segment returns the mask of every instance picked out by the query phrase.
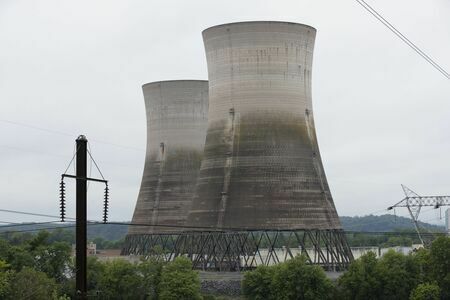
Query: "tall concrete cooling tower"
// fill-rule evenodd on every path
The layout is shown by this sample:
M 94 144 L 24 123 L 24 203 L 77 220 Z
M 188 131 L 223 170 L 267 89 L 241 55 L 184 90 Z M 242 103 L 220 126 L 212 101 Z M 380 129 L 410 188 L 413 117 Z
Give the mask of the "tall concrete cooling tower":
M 145 224 L 157 226 L 130 226 L 127 241 L 128 247 L 136 246 L 143 247 L 137 240 L 143 235 L 180 232 L 184 229 L 180 227 L 184 225 L 190 206 L 198 176 L 203 153 L 207 124 L 208 98 L 208 82 L 197 80 L 180 80 L 148 83 L 143 86 L 147 120 L 147 147 L 145 164 L 141 186 L 132 221 L 135 224 Z M 134 253 L 141 253 L 142 249 L 133 249 Z
M 293 23 L 264 21 L 234 23 L 215 26 L 203 31 L 209 77 L 209 105 L 208 126 L 204 154 L 195 197 L 187 222 L 189 226 L 248 229 L 290 230 L 295 229 L 340 229 L 341 227 L 326 178 L 320 155 L 316 136 L 311 95 L 311 77 L 313 53 L 316 31 L 313 27 Z

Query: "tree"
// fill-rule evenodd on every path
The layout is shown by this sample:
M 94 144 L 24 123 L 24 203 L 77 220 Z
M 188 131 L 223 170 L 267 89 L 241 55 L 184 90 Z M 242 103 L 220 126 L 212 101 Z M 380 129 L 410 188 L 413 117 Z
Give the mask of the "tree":
M 95 257 L 93 257 L 89 256 L 88 258 L 87 256 L 87 290 L 90 291 L 95 291 L 98 289 L 101 278 L 105 272 L 106 266 L 105 264 L 101 262 Z
M 0 260 L 0 299 L 2 299 L 6 296 L 9 289 L 11 277 L 12 273 L 8 270 L 9 266 L 5 261 Z
M 104 263 L 104 269 L 99 279 L 97 287 L 101 295 L 102 299 L 143 299 L 145 295 L 145 290 L 143 287 L 142 277 L 139 273 L 136 265 L 124 260 L 119 259 Z
M 411 238 L 403 236 L 392 236 L 394 237 L 389 237 L 388 239 L 382 246 L 386 247 L 401 246 L 411 246 L 413 242 Z
M 192 270 L 192 263 L 188 258 L 182 257 L 177 257 L 175 260 L 169 263 L 162 268 L 161 277 L 161 281 L 159 285 L 159 300 L 184 299 L 202 299 L 200 292 L 200 280 L 197 272 Z
M 259 266 L 253 271 L 245 272 L 242 284 L 242 289 L 243 293 L 247 299 L 254 300 L 265 300 L 276 299 L 272 293 L 272 287 L 271 289 L 272 282 L 275 272 L 275 267 Z
M 440 298 L 440 289 L 438 285 L 436 284 L 425 283 L 423 284 L 419 284 L 412 292 L 410 298 L 410 300 L 439 300 Z
M 419 283 L 419 276 L 420 272 L 418 266 L 414 263 L 414 259 L 411 255 L 406 256 L 393 250 L 390 250 L 380 259 L 376 267 L 378 280 L 382 287 L 381 292 L 381 299 L 408 299 L 411 292 Z
M 338 280 L 339 291 L 343 299 L 349 299 L 362 300 L 379 299 L 379 296 L 381 287 L 376 273 L 377 261 L 376 255 L 372 252 L 369 252 L 362 256 L 351 264 L 347 272 L 344 273 Z
M 430 262 L 430 253 L 429 249 L 423 248 L 421 248 L 412 253 L 411 254 L 412 257 L 416 266 L 417 266 L 419 274 L 418 275 L 418 281 L 422 283 L 428 282 L 432 280 L 430 276 L 431 270 L 432 268 Z
M 47 300 L 52 299 L 57 299 L 58 287 L 54 280 L 47 277 L 45 273 L 33 270 L 32 268 L 26 267 L 19 272 L 13 274 L 11 281 L 15 283 L 10 285 L 10 289 L 5 299 L 9 299 L 13 300 L 20 299 Z
M 28 251 L 33 251 L 37 249 L 38 247 L 48 245 L 48 239 L 50 235 L 51 234 L 47 231 L 39 231 L 39 232 L 35 237 L 28 241 L 28 243 L 26 247 Z
M 450 238 L 441 236 L 435 240 L 432 244 L 430 248 L 429 261 L 430 259 L 430 277 L 435 281 L 436 281 L 441 289 L 443 299 L 450 299 Z
M 277 299 L 283 299 L 287 300 L 294 299 L 303 299 L 307 300 L 322 299 L 332 299 L 334 288 L 332 282 L 327 278 L 323 269 L 318 266 L 307 264 L 307 258 L 304 256 L 298 256 L 290 260 L 275 267 L 275 272 L 272 284 L 273 292 Z
M 44 272 L 50 277 L 55 279 L 57 282 L 61 282 L 66 279 L 66 275 L 70 268 L 70 260 L 71 246 L 64 242 L 56 242 L 50 245 L 42 246 L 42 245 L 38 247 L 33 251 L 33 255 L 35 260 L 35 266 L 36 270 Z
M 247 299 L 257 300 L 264 299 L 283 299 L 287 300 L 294 299 L 332 299 L 334 288 L 332 282 L 327 278 L 323 269 L 317 266 L 307 264 L 307 258 L 303 256 L 298 256 L 292 259 L 274 266 L 259 266 L 256 270 L 245 273 L 243 283 L 243 292 Z
M 139 271 L 143 277 L 143 284 L 145 288 L 145 293 L 148 297 L 148 299 L 158 299 L 158 287 L 160 283 L 162 270 L 164 264 L 162 261 L 155 258 L 151 258 L 142 261 L 138 266 Z
M 2 259 L 6 261 L 10 265 L 12 270 L 19 272 L 23 267 L 33 267 L 34 265 L 34 260 L 32 254 L 21 246 L 10 246 L 5 254 L 5 256 L 0 257 Z

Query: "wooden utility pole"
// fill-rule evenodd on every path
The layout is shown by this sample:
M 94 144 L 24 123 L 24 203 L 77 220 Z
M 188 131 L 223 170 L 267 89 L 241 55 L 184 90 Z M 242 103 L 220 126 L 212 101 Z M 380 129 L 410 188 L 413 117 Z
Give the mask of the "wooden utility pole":
M 76 218 L 76 293 L 78 299 L 87 299 L 87 281 L 86 277 L 87 263 L 87 140 L 84 135 L 80 135 L 76 141 Z
M 64 179 L 69 178 L 76 179 L 76 265 L 76 299 L 87 300 L 87 181 L 101 182 L 105 184 L 104 199 L 103 221 L 104 225 L 107 221 L 109 194 L 108 182 L 103 176 L 95 161 L 92 157 L 90 152 L 88 152 L 87 145 L 88 141 L 84 135 L 80 135 L 76 140 L 76 152 L 65 172 L 61 175 L 60 190 L 61 223 L 65 221 L 65 184 Z M 87 162 L 88 154 L 103 179 L 91 178 L 87 177 Z M 65 174 L 72 163 L 76 155 L 76 175 Z

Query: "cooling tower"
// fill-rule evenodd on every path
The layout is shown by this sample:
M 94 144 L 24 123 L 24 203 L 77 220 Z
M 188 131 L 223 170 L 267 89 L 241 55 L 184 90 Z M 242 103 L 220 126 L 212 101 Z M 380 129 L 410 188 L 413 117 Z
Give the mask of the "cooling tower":
M 157 226 L 130 226 L 127 243 L 138 243 L 132 238 L 138 235 L 168 233 L 172 233 L 184 230 L 178 226 L 184 225 L 195 189 L 204 147 L 207 125 L 208 99 L 208 82 L 197 80 L 180 80 L 148 83 L 143 86 L 147 120 L 147 146 L 145 163 L 141 186 L 132 221 L 135 224 L 144 224 Z
M 191 226 L 225 228 L 285 230 L 298 229 L 340 229 L 341 227 L 326 178 L 319 151 L 314 123 L 311 93 L 311 72 L 316 29 L 306 25 L 283 22 L 243 22 L 220 25 L 206 29 L 203 33 L 208 68 L 209 90 L 209 102 L 208 125 L 203 158 L 196 191 L 187 224 Z

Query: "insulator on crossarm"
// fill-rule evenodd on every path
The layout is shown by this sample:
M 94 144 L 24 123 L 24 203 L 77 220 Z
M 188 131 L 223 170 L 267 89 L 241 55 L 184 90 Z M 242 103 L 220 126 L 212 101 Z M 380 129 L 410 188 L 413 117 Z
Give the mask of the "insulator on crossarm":
M 106 223 L 107 221 L 108 214 L 109 196 L 109 188 L 107 182 L 106 184 L 104 194 L 104 202 L 103 219 L 103 223 Z
M 60 214 L 61 222 L 64 222 L 65 220 L 65 184 L 63 180 L 64 179 L 61 179 L 60 186 Z

